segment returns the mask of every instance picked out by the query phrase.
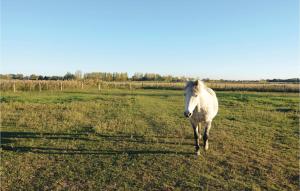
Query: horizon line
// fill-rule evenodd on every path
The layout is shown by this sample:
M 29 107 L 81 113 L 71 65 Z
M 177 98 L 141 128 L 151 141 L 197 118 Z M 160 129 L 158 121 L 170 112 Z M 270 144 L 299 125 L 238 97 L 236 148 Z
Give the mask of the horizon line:
M 271 80 L 283 80 L 296 79 L 300 79 L 299 77 L 278 78 L 278 77 L 267 78 L 253 79 L 240 79 L 220 78 L 215 78 L 205 77 L 201 77 L 198 75 L 185 75 L 167 74 L 163 74 L 152 72 L 135 72 L 131 75 L 129 75 L 129 72 L 102 72 L 98 71 L 92 72 L 83 72 L 80 70 L 78 70 L 73 73 L 72 72 L 68 72 L 64 74 L 58 75 L 60 74 L 45 74 L 47 75 L 42 74 L 30 73 L 32 74 L 24 73 L 18 73 L 20 72 L 14 73 L 0 73 L 0 75 L 23 75 L 24 77 L 28 77 L 32 75 L 47 77 L 55 76 L 60 77 L 62 77 L 69 73 L 72 74 L 76 74 L 74 73 L 78 71 L 82 72 L 82 76 L 84 76 L 84 74 L 95 73 L 107 73 L 111 74 L 118 73 L 127 73 L 128 79 L 132 78 L 136 73 L 143 74 L 153 74 L 162 76 L 170 76 L 178 78 L 196 79 L 205 80 L 217 80 L 236 81 L 252 81 Z

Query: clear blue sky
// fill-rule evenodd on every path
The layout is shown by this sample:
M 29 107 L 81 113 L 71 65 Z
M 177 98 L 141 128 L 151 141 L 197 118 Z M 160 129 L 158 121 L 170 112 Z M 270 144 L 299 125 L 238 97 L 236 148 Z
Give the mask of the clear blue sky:
M 162 0 L 1 0 L 1 64 L 0 73 L 15 73 L 51 75 L 60 75 L 78 70 L 85 72 L 127 72 L 131 75 L 135 72 L 151 72 L 165 74 L 197 76 L 201 78 L 228 79 L 255 79 L 299 77 L 299 0 Z

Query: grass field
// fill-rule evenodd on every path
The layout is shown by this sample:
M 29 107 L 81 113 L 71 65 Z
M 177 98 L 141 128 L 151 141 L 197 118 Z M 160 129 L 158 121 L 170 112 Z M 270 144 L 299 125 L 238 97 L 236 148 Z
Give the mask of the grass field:
M 219 113 L 214 122 L 210 134 L 210 149 L 205 153 L 202 148 L 200 157 L 194 156 L 193 137 L 193 132 L 188 120 L 183 117 L 183 92 L 178 90 L 129 90 L 105 89 L 100 92 L 91 90 L 87 91 L 44 92 L 2 92 L 1 100 L 1 190 L 189 190 L 295 190 L 299 189 L 298 151 L 299 147 L 299 95 L 292 93 L 217 92 L 220 108 Z

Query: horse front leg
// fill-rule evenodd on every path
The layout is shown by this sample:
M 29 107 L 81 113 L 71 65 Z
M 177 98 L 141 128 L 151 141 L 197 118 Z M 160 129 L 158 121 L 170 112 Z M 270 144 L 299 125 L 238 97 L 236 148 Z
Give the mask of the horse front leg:
M 202 138 L 202 136 L 201 132 L 202 134 L 201 129 L 202 131 L 201 127 L 201 123 L 202 122 L 198 123 L 198 135 L 199 139 L 198 137 L 199 141 L 199 144 Z
M 204 143 L 204 149 L 207 150 L 208 150 L 208 146 L 209 148 L 208 143 L 209 134 L 211 126 L 211 121 L 207 121 L 206 123 L 205 121 L 205 127 L 203 139 Z
M 196 125 L 192 124 L 194 132 L 195 147 L 195 151 L 196 155 L 200 155 L 200 151 L 199 138 L 198 125 Z

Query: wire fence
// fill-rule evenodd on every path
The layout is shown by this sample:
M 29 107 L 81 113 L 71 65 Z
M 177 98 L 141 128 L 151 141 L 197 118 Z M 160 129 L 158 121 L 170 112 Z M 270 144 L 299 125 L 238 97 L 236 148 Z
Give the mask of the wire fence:
M 116 82 L 112 82 L 89 80 L 81 80 L 83 81 L 73 80 L 68 81 L 60 80 L 56 81 L 34 80 L 0 80 L 0 91 L 11 91 L 15 92 L 22 91 L 54 91 L 77 90 L 81 90 L 96 89 L 100 91 L 103 89 L 131 89 L 129 90 L 138 89 L 162 89 L 179 90 L 184 88 L 185 84 L 184 82 L 170 82 L 136 81 Z M 206 85 L 211 88 L 217 91 L 246 91 L 269 92 L 299 92 L 300 87 L 298 83 L 264 83 L 225 82 L 207 82 Z

